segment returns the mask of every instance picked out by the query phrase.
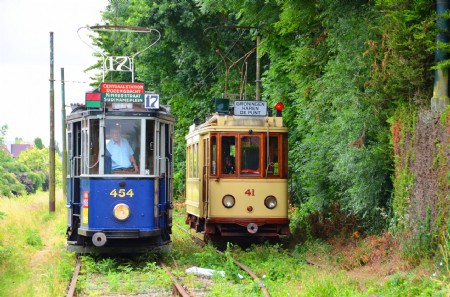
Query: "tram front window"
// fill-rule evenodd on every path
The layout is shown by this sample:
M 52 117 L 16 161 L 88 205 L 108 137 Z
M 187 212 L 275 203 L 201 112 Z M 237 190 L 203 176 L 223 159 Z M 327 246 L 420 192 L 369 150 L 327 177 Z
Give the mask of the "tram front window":
M 139 173 L 139 164 L 138 164 L 140 152 L 140 120 L 111 120 L 105 120 L 106 139 L 105 160 L 105 174 L 135 174 Z
M 246 174 L 253 175 L 260 175 L 260 138 L 257 136 L 245 136 L 241 138 L 241 174 L 248 175 Z
M 278 136 L 270 136 L 269 139 L 268 149 L 267 156 L 266 155 L 267 162 L 266 175 L 269 176 L 279 176 L 279 140 Z
M 222 139 L 222 173 L 225 174 L 235 174 L 235 157 L 236 153 L 235 146 L 235 137 L 233 136 L 223 136 Z

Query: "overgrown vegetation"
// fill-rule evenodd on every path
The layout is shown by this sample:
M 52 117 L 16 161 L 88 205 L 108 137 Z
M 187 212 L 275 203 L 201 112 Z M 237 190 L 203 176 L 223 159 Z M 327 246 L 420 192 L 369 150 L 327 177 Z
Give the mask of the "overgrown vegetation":
M 13 158 L 8 152 L 0 149 L 0 196 L 7 197 L 20 196 L 35 193 L 39 190 L 48 190 L 49 174 L 49 161 L 48 163 L 49 150 L 43 146 L 41 138 L 35 138 L 35 147 L 22 152 L 17 158 Z M 62 166 L 61 161 L 57 155 L 55 158 L 55 165 L 56 185 L 60 188 L 62 180 Z M 7 125 L 3 125 L 0 131 L 0 145 L 3 145 L 4 137 L 7 131 Z
M 417 172 L 411 165 L 416 155 L 412 149 L 414 145 L 414 124 L 422 108 L 428 108 L 433 88 L 433 67 L 446 68 L 446 62 L 434 65 L 436 26 L 435 1 L 427 0 L 411 1 L 374 0 L 256 1 L 230 1 L 192 0 L 175 2 L 166 0 L 156 2 L 138 0 L 130 2 L 111 1 L 104 15 L 105 22 L 110 24 L 152 27 L 162 30 L 162 40 L 137 60 L 137 79 L 159 93 L 177 117 L 175 157 L 175 190 L 182 197 L 184 174 L 184 136 L 192 118 L 205 118 L 210 114 L 214 97 L 221 97 L 223 92 L 236 93 L 244 89 L 245 99 L 254 99 L 254 55 L 242 69 L 248 69 L 244 86 L 239 90 L 239 70 L 231 67 L 228 78 L 223 60 L 236 61 L 255 46 L 256 36 L 262 39 L 257 53 L 261 59 L 263 98 L 271 104 L 281 100 L 286 107 L 284 114 L 285 123 L 290 129 L 290 191 L 296 214 L 293 220 L 298 231 L 305 239 L 317 236 L 311 223 L 317 217 L 319 221 L 338 222 L 345 217 L 349 234 L 356 231 L 372 234 L 381 232 L 389 227 L 400 235 L 414 223 L 410 203 Z M 449 205 L 443 202 L 448 192 L 448 176 L 444 171 L 449 168 L 436 165 L 440 171 L 439 202 L 444 209 L 439 215 L 441 228 L 430 228 L 432 245 L 421 249 L 437 248 L 438 238 L 437 232 L 445 225 Z M 105 32 L 96 42 L 109 53 L 120 55 L 143 46 L 142 39 L 129 40 L 125 43 L 113 42 Z M 437 165 L 443 163 L 448 147 L 440 143 L 435 158 Z M 124 79 L 123 74 L 110 73 L 108 79 L 115 80 Z M 431 211 L 430 226 L 434 226 L 435 212 Z M 445 46 L 439 45 L 440 50 L 446 51 Z M 425 223 L 423 214 L 419 224 Z M 424 204 L 421 213 L 428 208 Z
M 406 272 L 402 266 L 408 264 L 397 257 L 397 245 L 394 238 L 387 236 L 379 237 L 373 236 L 362 239 L 355 236 L 338 242 L 325 242 L 321 240 L 311 240 L 293 247 L 293 257 L 279 244 L 260 244 L 245 248 L 234 245 L 227 245 L 224 256 L 216 253 L 210 244 L 203 249 L 193 243 L 184 232 L 174 227 L 172 249 L 162 256 L 164 261 L 170 264 L 176 275 L 192 288 L 207 291 L 209 296 L 260 296 L 259 286 L 248 275 L 231 264 L 231 258 L 236 259 L 253 270 L 268 289 L 272 296 L 390 296 L 446 296 L 449 292 L 449 234 L 444 234 L 436 268 L 429 264 Z M 40 194 L 18 199 L 0 198 L 0 296 L 61 296 L 65 294 L 74 267 L 75 255 L 64 251 L 65 241 L 66 216 L 62 194 L 57 193 L 57 212 L 48 214 L 48 195 Z M 132 258 L 103 257 L 83 256 L 83 268 L 77 288 L 77 294 L 92 296 L 106 294 L 148 294 L 169 295 L 171 291 L 161 292 L 161 288 L 170 288 L 171 280 L 156 263 L 160 259 L 153 254 Z M 225 271 L 225 278 L 218 273 L 213 275 L 212 281 L 195 279 L 184 270 L 193 266 Z M 184 209 L 174 211 L 174 221 L 180 224 L 184 223 Z
M 65 201 L 60 192 L 57 198 L 56 208 L 58 211 L 54 213 L 48 213 L 48 195 L 42 192 L 28 197 L 8 198 L 0 197 L 0 296 L 61 296 L 65 295 L 67 284 L 71 277 L 74 264 L 74 256 L 64 251 L 66 223 Z
M 336 237 L 356 239 L 358 235 L 382 234 L 386 231 L 399 239 L 404 255 L 416 266 L 425 258 L 439 256 L 439 245 L 448 268 L 448 239 L 442 238 L 449 228 L 449 151 L 448 134 L 450 122 L 449 109 L 439 117 L 424 112 L 433 94 L 433 68 L 447 68 L 448 61 L 435 65 L 434 60 L 436 28 L 435 0 L 315 0 L 239 1 L 188 0 L 182 1 L 112 0 L 104 15 L 105 23 L 158 28 L 162 33 L 162 39 L 157 45 L 136 59 L 136 80 L 145 83 L 147 89 L 156 91 L 177 117 L 175 141 L 175 190 L 181 200 L 184 190 L 184 136 L 193 118 L 205 119 L 212 112 L 213 98 L 222 97 L 222 93 L 244 91 L 246 99 L 254 99 L 255 55 L 248 60 L 245 85 L 240 89 L 238 68 L 232 68 L 227 78 L 223 58 L 236 61 L 255 47 L 256 36 L 262 37 L 258 51 L 262 68 L 262 98 L 272 105 L 279 100 L 285 104 L 284 119 L 290 130 L 289 142 L 290 190 L 293 206 L 291 220 L 295 238 L 322 250 L 328 248 L 323 242 L 314 240 Z M 48 153 L 43 148 L 34 150 L 15 160 L 0 151 L 0 195 L 10 197 L 44 188 Z M 381 292 L 374 286 L 369 292 L 378 295 L 414 295 L 421 291 L 447 290 L 448 270 L 443 280 L 421 280 L 409 275 L 395 275 Z M 346 283 L 342 275 L 338 273 L 335 279 L 327 277 L 311 279 L 309 290 L 304 295 L 363 294 L 353 283 Z M 126 42 L 104 31 L 96 41 L 107 53 L 126 56 L 150 43 L 142 38 L 127 38 Z M 179 251 L 177 246 L 170 255 L 182 264 L 193 254 L 196 262 L 224 266 L 207 252 L 203 253 L 184 247 L 185 253 Z M 15 249 L 0 232 L 0 265 L 10 265 L 17 256 Z M 38 238 L 23 233 L 22 241 L 28 237 L 27 248 L 36 249 L 43 247 Z M 288 273 L 271 267 L 269 281 L 288 277 Z M 336 255 L 332 260 L 352 267 L 364 260 L 359 257 L 353 262 L 346 262 L 344 255 Z M 130 81 L 125 73 L 109 73 L 106 79 L 110 81 Z M 295 263 L 301 271 L 318 272 L 303 263 Z M 0 220 L 9 219 L 10 213 L 1 207 Z M 8 127 L 0 128 L 0 144 Z M 255 248 L 246 252 L 250 255 L 260 254 Z M 27 231 L 31 234 L 38 232 L 34 226 Z M 14 270 L 15 266 L 7 266 L 19 274 L 28 272 Z M 28 180 L 32 186 L 26 190 Z M 288 293 L 281 288 L 280 294 Z
M 111 294 L 111 293 L 123 295 L 134 294 L 147 294 L 152 295 L 157 294 L 161 296 L 170 296 L 170 292 L 172 281 L 163 268 L 156 264 L 157 259 L 152 254 L 139 257 L 123 258 L 117 257 L 113 258 L 107 257 L 82 256 L 82 270 L 77 285 L 77 290 L 78 294 L 90 296 L 98 296 Z M 167 288 L 165 292 L 161 290 L 161 286 Z

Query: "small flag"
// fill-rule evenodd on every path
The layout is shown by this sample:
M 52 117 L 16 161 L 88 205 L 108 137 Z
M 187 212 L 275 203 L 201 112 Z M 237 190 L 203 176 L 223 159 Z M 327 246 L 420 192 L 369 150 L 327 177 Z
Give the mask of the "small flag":
M 89 108 L 101 108 L 101 93 L 95 92 L 86 92 L 85 99 L 86 107 Z

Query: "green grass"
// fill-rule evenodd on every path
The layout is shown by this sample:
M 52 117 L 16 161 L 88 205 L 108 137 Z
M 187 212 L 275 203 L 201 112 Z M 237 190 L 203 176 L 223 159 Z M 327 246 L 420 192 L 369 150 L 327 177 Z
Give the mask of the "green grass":
M 448 238 L 444 239 L 440 254 L 434 262 L 426 263 L 414 269 L 406 266 L 384 275 L 369 274 L 356 276 L 354 274 L 365 267 L 358 260 L 361 255 L 370 253 L 371 245 L 366 242 L 355 242 L 353 255 L 354 259 L 343 249 L 339 250 L 332 244 L 317 240 L 297 245 L 293 252 L 294 257 L 290 257 L 282 245 L 265 243 L 256 245 L 243 249 L 235 245 L 228 245 L 225 256 L 217 254 L 211 244 L 201 248 L 193 243 L 184 232 L 174 226 L 172 250 L 162 255 L 164 261 L 171 266 L 177 276 L 183 276 L 191 288 L 198 288 L 208 292 L 206 296 L 262 296 L 258 286 L 248 275 L 231 264 L 231 257 L 252 269 L 258 275 L 273 297 L 280 296 L 450 296 L 449 267 L 450 248 Z M 66 211 L 62 197 L 58 195 L 55 213 L 48 213 L 48 193 L 40 193 L 34 196 L 8 199 L 0 198 L 0 296 L 64 296 L 73 271 L 76 256 L 65 251 Z M 134 260 L 115 258 L 102 258 L 84 257 L 82 274 L 77 287 L 78 292 L 92 296 L 104 294 L 134 294 L 142 292 L 149 293 L 160 287 L 170 288 L 171 280 L 157 264 L 159 258 L 150 253 Z M 185 269 L 194 266 L 226 271 L 226 278 L 214 274 L 213 282 L 207 283 L 207 289 L 203 282 L 185 273 Z M 174 221 L 184 226 L 183 209 L 175 211 Z M 316 265 L 307 264 L 311 259 Z M 242 279 L 236 275 L 242 274 Z
M 81 274 L 77 283 L 77 292 L 83 294 L 83 296 L 99 296 L 117 294 L 127 295 L 128 294 L 151 294 L 160 290 L 160 295 L 169 296 L 170 294 L 172 281 L 162 268 L 156 265 L 157 260 L 154 255 L 147 255 L 125 258 L 119 258 L 82 256 L 82 269 Z M 164 291 L 160 288 L 166 288 Z
M 0 296 L 64 296 L 74 265 L 74 255 L 68 254 L 65 250 L 66 209 L 61 193 L 58 194 L 56 205 L 56 212 L 50 214 L 48 210 L 48 193 L 38 193 L 32 196 L 13 198 L 0 198 L 0 235 Z

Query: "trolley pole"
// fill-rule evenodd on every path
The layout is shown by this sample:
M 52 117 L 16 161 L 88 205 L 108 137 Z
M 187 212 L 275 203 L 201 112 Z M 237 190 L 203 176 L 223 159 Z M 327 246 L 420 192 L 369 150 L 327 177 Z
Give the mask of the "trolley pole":
M 55 153 L 54 130 L 54 65 L 53 42 L 53 32 L 50 32 L 50 135 L 49 158 L 49 212 L 55 212 Z
M 61 68 L 61 101 L 62 99 L 61 106 L 61 115 L 62 123 L 61 127 L 62 131 L 62 158 L 63 156 L 62 165 L 62 179 L 63 197 L 66 197 L 67 191 L 67 182 L 66 184 L 67 178 L 67 161 L 66 140 L 65 132 L 66 130 L 66 124 L 65 97 L 65 87 L 64 72 L 64 68 Z
M 256 38 L 256 99 L 257 101 L 261 100 L 261 94 L 260 96 L 261 88 L 260 67 L 260 64 L 259 51 L 258 51 L 260 42 L 260 38 L 259 34 Z

